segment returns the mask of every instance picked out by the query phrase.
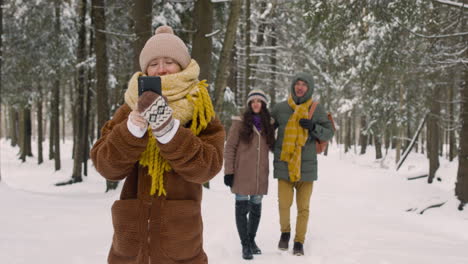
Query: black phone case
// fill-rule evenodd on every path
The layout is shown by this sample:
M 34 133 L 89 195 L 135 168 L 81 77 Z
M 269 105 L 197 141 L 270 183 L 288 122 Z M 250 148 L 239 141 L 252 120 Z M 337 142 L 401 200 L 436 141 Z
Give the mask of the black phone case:
M 161 95 L 161 81 L 160 77 L 154 76 L 140 76 L 138 79 L 138 96 L 139 96 L 144 93 L 143 92 L 147 91 L 151 91 Z

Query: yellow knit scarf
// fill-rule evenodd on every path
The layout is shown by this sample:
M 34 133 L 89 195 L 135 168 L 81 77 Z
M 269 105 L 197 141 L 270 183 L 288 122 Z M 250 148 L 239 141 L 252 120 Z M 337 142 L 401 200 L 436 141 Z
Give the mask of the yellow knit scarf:
M 193 133 L 197 135 L 208 126 L 208 124 L 215 115 L 213 106 L 207 90 L 208 85 L 205 80 L 199 82 L 198 78 L 200 69 L 196 61 L 192 60 L 185 70 L 174 74 L 161 76 L 162 89 L 162 93 L 167 99 L 169 105 L 173 110 L 173 118 L 178 119 L 183 126 L 192 120 L 190 128 Z M 140 165 L 148 168 L 148 172 L 152 179 L 152 183 L 150 193 L 152 195 L 158 191 L 159 196 L 167 194 L 164 188 L 163 177 L 164 173 L 171 170 L 169 163 L 161 156 L 156 140 L 153 136 L 149 127 L 149 141 L 145 151 L 142 154 L 139 161 Z M 127 90 L 125 94 L 125 102 L 129 105 L 131 109 L 137 109 L 138 95 L 138 77 L 144 75 L 142 72 L 136 72 L 130 79 Z
M 288 163 L 288 168 L 290 180 L 292 182 L 298 182 L 301 178 L 301 160 L 302 148 L 305 144 L 308 137 L 308 130 L 303 128 L 299 124 L 299 120 L 303 118 L 308 118 L 309 109 L 312 103 L 312 98 L 305 102 L 297 106 L 291 96 L 291 94 L 288 99 L 288 105 L 295 111 L 288 120 L 285 129 L 280 159 Z

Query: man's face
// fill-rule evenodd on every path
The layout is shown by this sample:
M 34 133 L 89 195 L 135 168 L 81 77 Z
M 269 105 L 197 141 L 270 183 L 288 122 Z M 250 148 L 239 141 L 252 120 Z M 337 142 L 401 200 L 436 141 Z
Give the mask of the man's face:
M 308 88 L 307 83 L 301 80 L 299 80 L 295 83 L 294 88 L 294 90 L 297 97 L 303 97 L 306 93 L 308 90 Z

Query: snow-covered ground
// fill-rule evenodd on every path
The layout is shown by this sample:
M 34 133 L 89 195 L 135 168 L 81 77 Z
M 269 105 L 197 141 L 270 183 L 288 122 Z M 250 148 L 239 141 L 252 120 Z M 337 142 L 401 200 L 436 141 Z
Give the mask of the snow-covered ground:
M 319 180 L 315 184 L 311 202 L 309 228 L 304 246 L 305 256 L 300 257 L 277 250 L 277 243 L 280 235 L 277 205 L 277 182 L 271 179 L 269 193 L 263 200 L 263 212 L 256 242 L 264 252 L 250 261 L 241 260 L 240 243 L 235 226 L 233 194 L 223 184 L 222 172 L 212 181 L 210 190 L 204 190 L 203 210 L 204 226 L 204 247 L 210 263 L 219 264 L 241 263 L 288 264 L 302 263 L 327 264 L 407 264 L 464 264 L 468 263 L 468 210 L 457 211 L 458 203 L 453 194 L 458 161 L 449 162 L 443 158 L 437 176 L 442 179 L 429 185 L 426 178 L 408 181 L 407 177 L 426 174 L 428 165 L 424 155 L 412 153 L 398 173 L 394 169 L 394 153 L 390 152 L 384 160 L 375 161 L 372 147 L 367 155 L 361 156 L 351 153 L 345 154 L 334 144 L 328 156 L 319 156 Z M 54 183 L 70 179 L 72 170 L 71 149 L 70 142 L 62 146 L 62 170 L 54 173 L 53 162 L 48 160 L 38 167 L 35 156 L 22 163 L 17 157 L 18 148 L 10 148 L 9 142 L 0 140 L 1 165 L 0 200 L 0 263 L 9 264 L 32 263 L 46 264 L 105 263 L 112 236 L 110 208 L 114 200 L 118 199 L 120 190 L 104 194 L 105 182 L 90 164 L 89 173 L 83 183 L 55 188 Z M 444 206 L 421 211 L 430 206 L 444 202 Z M 293 227 L 296 208 L 292 208 Z

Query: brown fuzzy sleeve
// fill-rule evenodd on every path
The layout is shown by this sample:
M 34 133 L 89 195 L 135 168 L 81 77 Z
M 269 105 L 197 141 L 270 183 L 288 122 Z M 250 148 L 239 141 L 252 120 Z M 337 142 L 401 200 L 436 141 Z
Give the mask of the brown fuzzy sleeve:
M 109 180 L 121 180 L 130 174 L 140 157 L 141 153 L 145 150 L 148 140 L 148 134 L 141 138 L 134 137 L 127 128 L 127 122 L 128 116 L 131 111 L 130 107 L 126 103 L 117 110 L 112 119 L 105 124 L 101 130 L 101 136 L 92 147 L 91 152 L 91 158 L 96 169 L 102 176 Z
M 224 128 L 217 117 L 209 123 L 208 127 L 197 136 L 192 133 L 190 129 L 184 127 L 180 127 L 172 140 L 166 144 L 158 144 L 161 154 L 169 163 L 175 172 L 187 181 L 201 184 L 206 182 L 213 178 L 222 169 L 225 133 Z

